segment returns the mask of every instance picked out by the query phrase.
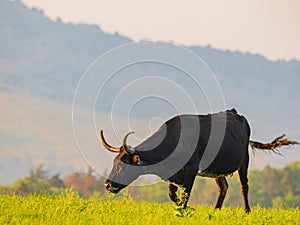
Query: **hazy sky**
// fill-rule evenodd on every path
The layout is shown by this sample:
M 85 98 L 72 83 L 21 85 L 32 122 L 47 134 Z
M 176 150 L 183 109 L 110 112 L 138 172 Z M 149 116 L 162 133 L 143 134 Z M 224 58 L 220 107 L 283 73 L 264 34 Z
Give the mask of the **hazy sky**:
M 100 0 L 87 0 L 83 1 L 65 0 L 21 0 L 29 6 L 34 6 L 44 10 L 46 15 L 53 19 L 59 17 L 65 22 L 97 24 L 106 32 L 113 33 L 116 31 L 135 40 L 145 39 L 171 41 L 182 44 L 189 45 L 209 45 L 220 49 L 239 50 L 243 52 L 259 53 L 272 60 L 283 59 L 288 60 L 294 58 L 300 60 L 300 1 L 296 0 L 253 0 L 249 1 L 239 0 L 188 0 L 184 1 L 168 0 L 146 0 L 148 1 L 136 0 L 119 1 L 113 0 L 106 1 Z

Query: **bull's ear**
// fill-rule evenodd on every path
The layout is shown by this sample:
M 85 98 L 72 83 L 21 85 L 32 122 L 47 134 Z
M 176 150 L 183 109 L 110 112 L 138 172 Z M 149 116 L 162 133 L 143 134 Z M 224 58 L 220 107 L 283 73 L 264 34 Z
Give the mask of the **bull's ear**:
M 138 165 L 140 165 L 140 156 L 136 154 L 134 154 L 133 157 L 133 162 Z

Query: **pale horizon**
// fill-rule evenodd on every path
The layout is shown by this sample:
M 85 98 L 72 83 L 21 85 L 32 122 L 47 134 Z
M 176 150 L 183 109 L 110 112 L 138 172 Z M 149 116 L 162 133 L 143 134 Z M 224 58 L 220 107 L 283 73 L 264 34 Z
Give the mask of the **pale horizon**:
M 66 23 L 82 23 L 99 25 L 104 32 L 111 33 L 117 32 L 121 35 L 126 36 L 136 41 L 145 39 L 166 41 L 189 46 L 197 45 L 202 46 L 208 45 L 221 50 L 239 51 L 245 53 L 260 54 L 271 60 L 300 60 L 300 1 L 294 0 L 282 1 L 274 0 L 276 1 L 268 0 L 262 2 L 258 0 L 243 2 L 237 0 L 223 1 L 192 1 L 176 3 L 169 0 L 161 2 L 157 0 L 149 2 L 143 2 L 136 0 L 122 2 L 112 1 L 106 2 L 94 0 L 81 1 L 61 0 L 47 0 L 43 1 L 37 0 L 20 0 L 30 8 L 35 7 L 44 11 L 44 14 L 52 20 L 59 18 Z

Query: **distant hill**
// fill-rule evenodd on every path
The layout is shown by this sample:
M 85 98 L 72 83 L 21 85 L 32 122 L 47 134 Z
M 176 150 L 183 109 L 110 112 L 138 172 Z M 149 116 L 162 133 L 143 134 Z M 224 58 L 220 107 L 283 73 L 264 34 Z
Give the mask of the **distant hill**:
M 14 1 L 2 0 L 0 4 L 0 94 L 2 105 L 0 121 L 0 151 L 6 156 L 0 158 L 0 182 L 9 183 L 16 177 L 23 176 L 39 162 L 43 162 L 53 170 L 62 171 L 65 175 L 75 169 L 83 168 L 85 164 L 77 150 L 72 134 L 71 107 L 75 89 L 84 71 L 95 59 L 109 50 L 122 44 L 131 43 L 131 39 L 118 34 L 108 34 L 102 31 L 100 27 L 83 24 L 65 24 L 59 19 L 52 21 L 40 10 L 27 8 L 20 0 Z M 299 90 L 298 86 L 300 82 L 300 61 L 270 61 L 260 55 L 246 54 L 238 52 L 221 51 L 208 46 L 186 46 L 201 57 L 209 66 L 215 74 L 223 90 L 227 108 L 235 107 L 248 118 L 252 127 L 252 138 L 267 141 L 284 132 L 293 138 L 300 139 L 299 118 L 300 113 Z M 285 159 L 257 153 L 251 164 L 260 168 L 267 163 L 277 166 L 282 166 L 291 161 L 300 159 L 300 152 L 298 147 L 285 150 Z M 154 74 L 168 73 L 173 74 L 164 67 L 142 66 L 128 71 L 133 78 L 137 78 L 142 72 L 149 71 Z M 109 94 L 104 105 L 98 113 L 105 113 L 109 112 L 112 102 Z M 125 80 L 119 80 L 112 84 L 111 92 L 120 90 Z M 155 107 L 146 105 L 144 109 L 149 111 L 150 116 Z M 166 108 L 161 108 L 161 114 L 169 115 Z M 182 83 L 181 77 L 174 72 L 178 83 Z M 83 113 L 85 106 L 82 102 Z

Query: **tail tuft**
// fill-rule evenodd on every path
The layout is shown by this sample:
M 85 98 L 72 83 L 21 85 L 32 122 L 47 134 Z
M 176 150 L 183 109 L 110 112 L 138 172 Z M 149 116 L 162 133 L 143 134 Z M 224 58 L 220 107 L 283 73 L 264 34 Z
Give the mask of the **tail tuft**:
M 270 143 L 266 143 L 266 144 L 254 141 L 249 140 L 249 145 L 250 145 L 252 149 L 268 150 L 280 155 L 282 155 L 281 154 L 277 148 L 281 147 L 282 146 L 286 146 L 298 144 L 299 146 L 299 142 L 295 141 L 291 141 L 287 139 L 285 134 L 282 135 L 276 138 Z

